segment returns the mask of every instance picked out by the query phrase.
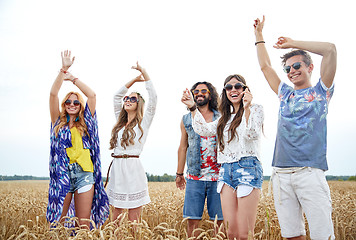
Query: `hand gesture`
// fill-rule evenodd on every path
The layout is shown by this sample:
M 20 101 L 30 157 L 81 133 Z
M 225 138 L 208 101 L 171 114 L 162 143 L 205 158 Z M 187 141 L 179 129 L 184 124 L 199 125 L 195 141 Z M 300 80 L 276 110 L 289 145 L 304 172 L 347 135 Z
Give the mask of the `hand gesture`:
M 142 74 L 139 75 L 131 81 L 135 82 L 143 82 L 146 80 L 144 79 Z
M 61 52 L 62 62 L 62 69 L 66 71 L 66 70 L 70 69 L 69 68 L 73 63 L 75 59 L 74 55 L 72 59 L 71 58 L 71 51 L 66 50 L 63 52 Z
M 195 103 L 194 100 L 193 96 L 190 90 L 188 89 L 187 89 L 183 91 L 183 94 L 181 99 L 182 103 L 183 103 L 189 108 L 193 107 Z
M 69 81 L 73 82 L 74 78 L 75 79 L 77 78 L 75 77 L 69 72 L 68 72 L 65 74 L 64 81 Z
M 186 181 L 184 177 L 185 176 L 176 176 L 175 183 L 176 181 L 176 187 L 181 190 L 184 190 L 185 189 Z
M 254 30 L 255 34 L 259 33 L 263 33 L 262 32 L 264 25 L 265 20 L 265 16 L 263 15 L 262 23 L 259 18 L 256 19 L 254 25 Z
M 291 38 L 285 37 L 279 37 L 277 43 L 272 47 L 279 49 L 283 49 L 292 48 L 292 44 L 293 40 Z
M 251 93 L 247 87 L 244 92 L 241 94 L 245 94 L 243 96 L 243 103 L 244 109 L 248 108 L 251 104 L 253 97 Z
M 140 81 L 146 81 L 150 80 L 148 75 L 146 71 L 143 67 L 138 64 L 138 60 L 136 63 L 136 66 L 132 66 L 131 68 L 139 71 L 140 73 L 141 71 L 141 76 L 140 74 L 141 78 Z

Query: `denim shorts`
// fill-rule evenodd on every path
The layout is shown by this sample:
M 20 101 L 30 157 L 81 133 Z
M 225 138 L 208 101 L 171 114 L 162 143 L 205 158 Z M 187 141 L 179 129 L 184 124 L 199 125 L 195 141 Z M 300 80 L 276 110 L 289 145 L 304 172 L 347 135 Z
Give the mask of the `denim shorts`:
M 69 164 L 69 172 L 70 184 L 70 188 L 69 192 L 73 193 L 74 192 L 83 187 L 87 185 L 93 185 L 94 183 L 94 179 L 93 172 L 89 172 L 83 171 L 82 167 L 77 163 L 72 163 L 74 164 Z
M 203 181 L 187 179 L 186 189 L 185 194 L 185 198 L 183 210 L 183 217 L 195 220 L 201 219 L 204 211 L 205 199 L 207 199 L 207 208 L 210 219 L 214 221 L 216 214 L 219 221 L 224 219 L 223 218 L 221 206 L 220 195 L 217 191 L 217 181 Z
M 239 161 L 230 163 L 223 163 L 220 169 L 218 182 L 226 184 L 236 190 L 239 185 L 245 185 L 260 189 L 262 188 L 263 178 L 263 171 L 262 166 L 260 162 L 257 158 L 253 156 L 247 157 L 242 157 Z

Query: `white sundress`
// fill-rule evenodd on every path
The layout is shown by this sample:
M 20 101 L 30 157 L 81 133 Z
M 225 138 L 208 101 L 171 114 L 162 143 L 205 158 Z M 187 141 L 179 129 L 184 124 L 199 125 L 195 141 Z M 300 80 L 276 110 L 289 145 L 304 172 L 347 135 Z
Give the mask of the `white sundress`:
M 117 208 L 121 208 L 130 209 L 139 207 L 144 205 L 150 203 L 146 173 L 141 163 L 140 158 L 113 158 L 113 162 L 111 167 L 107 190 L 109 201 L 111 205 Z M 142 133 L 136 124 L 134 128 L 136 135 L 134 141 L 134 145 L 128 145 L 125 150 L 120 144 L 120 142 L 124 128 L 121 129 L 118 134 L 117 146 L 114 150 L 114 155 L 140 155 L 147 137 L 148 131 L 153 119 L 155 113 L 157 101 L 157 96 L 151 80 L 144 82 L 149 95 L 148 103 L 143 118 L 141 125 L 144 133 L 139 142 Z M 124 85 L 114 96 L 114 109 L 116 118 L 117 120 L 123 105 L 122 100 L 128 90 Z

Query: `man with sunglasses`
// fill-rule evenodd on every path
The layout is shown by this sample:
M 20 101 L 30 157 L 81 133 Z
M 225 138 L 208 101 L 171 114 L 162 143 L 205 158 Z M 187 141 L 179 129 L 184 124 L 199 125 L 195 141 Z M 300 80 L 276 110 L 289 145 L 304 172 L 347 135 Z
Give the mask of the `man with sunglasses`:
M 217 162 L 217 151 L 216 136 L 210 137 L 206 137 L 200 136 L 194 132 L 192 125 L 192 115 L 189 113 L 184 115 L 180 126 L 182 135 L 178 152 L 178 163 L 176 177 L 176 186 L 181 190 L 186 189 L 183 213 L 184 218 L 189 217 L 187 227 L 188 238 L 193 236 L 193 232 L 197 227 L 202 217 L 205 203 L 205 199 L 207 199 L 207 208 L 211 221 L 217 216 L 219 226 L 222 222 L 223 218 L 219 193 L 217 191 L 217 183 L 220 166 Z M 197 107 L 207 122 L 211 122 L 219 117 L 218 108 L 218 95 L 214 86 L 208 82 L 196 82 L 191 89 L 196 105 L 189 111 L 194 111 Z M 183 172 L 187 162 L 187 181 L 185 180 Z M 195 232 L 194 235 L 198 236 L 199 232 Z
M 290 239 L 305 239 L 306 234 L 303 213 L 305 213 L 309 227 L 311 239 L 335 239 L 331 214 L 332 210 L 329 186 L 326 181 L 324 171 L 328 170 L 326 155 L 326 134 L 327 130 L 326 117 L 328 110 L 328 104 L 334 92 L 334 78 L 336 70 L 337 55 L 335 45 L 331 43 L 323 42 L 297 41 L 284 37 L 280 37 L 274 47 L 278 49 L 297 49 L 286 54 L 282 58 L 285 73 L 293 85 L 293 88 L 282 82 L 271 65 L 262 34 L 265 18 L 261 21 L 257 18 L 254 25 L 258 58 L 261 69 L 272 90 L 277 94 L 280 100 L 279 117 L 274 156 L 272 164 L 273 168 L 272 179 L 275 206 L 283 237 Z M 314 65 L 307 51 L 322 56 L 320 79 L 314 87 L 311 83 L 311 76 Z

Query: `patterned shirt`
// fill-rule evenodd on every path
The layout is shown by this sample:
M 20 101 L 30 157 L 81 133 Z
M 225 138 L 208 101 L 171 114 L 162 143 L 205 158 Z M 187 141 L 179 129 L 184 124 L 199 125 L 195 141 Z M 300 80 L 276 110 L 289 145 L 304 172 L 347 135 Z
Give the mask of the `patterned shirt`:
M 280 101 L 280 105 L 277 134 L 273 161 L 271 166 L 284 168 L 291 167 L 312 167 L 324 170 L 328 169 L 326 157 L 327 137 L 327 123 L 326 119 L 328 111 L 328 104 L 334 92 L 334 84 L 328 89 L 321 80 L 313 87 L 304 89 L 296 90 L 284 83 L 280 83 L 278 94 Z
M 211 181 L 217 181 L 218 179 L 220 166 L 221 165 L 217 163 L 216 155 L 217 156 L 216 140 L 216 136 L 208 137 L 201 136 L 200 139 L 200 143 L 201 167 L 200 176 L 196 176 L 188 174 L 186 178 L 194 180 Z
M 69 128 L 67 125 L 61 128 L 56 136 L 54 129 L 60 122 L 59 117 L 53 126 L 51 124 L 50 147 L 50 160 L 49 165 L 50 177 L 47 212 L 46 217 L 49 222 L 59 221 L 62 213 L 64 199 L 69 191 L 70 183 L 68 172 L 69 159 L 66 152 L 66 148 L 71 147 L 71 133 Z M 98 128 L 96 114 L 96 112 L 93 117 L 88 106 L 86 103 L 84 114 L 84 120 L 87 126 L 87 130 L 89 134 L 82 137 L 83 143 L 83 148 L 90 149 L 91 160 L 92 160 L 94 167 L 94 178 L 95 182 L 94 187 L 94 194 L 91 212 L 91 218 L 95 223 L 97 227 L 103 224 L 109 215 L 109 204 L 107 195 L 103 186 L 101 174 L 100 148 L 99 143 Z M 71 204 L 67 214 L 71 217 L 75 215 L 74 204 Z

